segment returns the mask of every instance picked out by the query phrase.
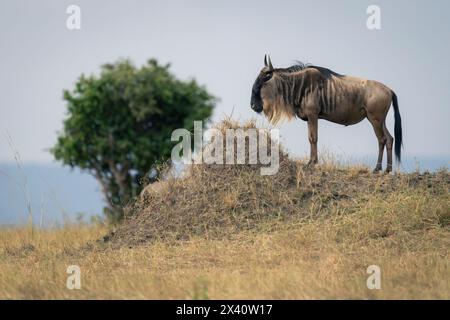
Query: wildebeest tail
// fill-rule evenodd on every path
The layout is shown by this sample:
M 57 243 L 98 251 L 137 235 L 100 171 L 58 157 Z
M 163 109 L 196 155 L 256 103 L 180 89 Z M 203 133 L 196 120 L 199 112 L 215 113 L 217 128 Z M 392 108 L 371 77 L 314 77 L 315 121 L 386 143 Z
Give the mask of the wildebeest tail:
M 395 154 L 396 158 L 399 163 L 401 162 L 401 158 L 402 138 L 402 129 L 401 118 L 399 110 L 398 101 L 396 94 L 392 91 L 392 102 L 394 110 L 394 117 L 395 121 L 394 128 L 394 141 L 395 147 L 394 145 Z

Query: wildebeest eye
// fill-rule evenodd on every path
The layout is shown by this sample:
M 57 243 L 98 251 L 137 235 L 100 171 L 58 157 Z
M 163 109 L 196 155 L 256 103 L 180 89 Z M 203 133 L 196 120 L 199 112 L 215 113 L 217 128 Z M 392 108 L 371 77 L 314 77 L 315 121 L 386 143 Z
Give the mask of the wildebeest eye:
M 268 73 L 266 73 L 263 78 L 263 79 L 265 82 L 271 79 L 272 75 L 272 73 L 270 72 Z

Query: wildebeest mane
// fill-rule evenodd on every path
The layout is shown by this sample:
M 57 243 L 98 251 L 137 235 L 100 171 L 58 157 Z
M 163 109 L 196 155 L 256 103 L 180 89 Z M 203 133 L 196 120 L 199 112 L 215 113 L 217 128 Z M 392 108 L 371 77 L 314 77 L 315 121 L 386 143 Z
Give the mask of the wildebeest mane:
M 294 61 L 297 62 L 293 65 L 289 67 L 284 69 L 280 69 L 280 70 L 284 70 L 285 72 L 290 73 L 296 72 L 310 68 L 312 68 L 316 69 L 321 72 L 321 74 L 327 78 L 329 78 L 332 76 L 341 77 L 345 76 L 343 75 L 335 72 L 327 68 L 310 64 L 299 61 Z

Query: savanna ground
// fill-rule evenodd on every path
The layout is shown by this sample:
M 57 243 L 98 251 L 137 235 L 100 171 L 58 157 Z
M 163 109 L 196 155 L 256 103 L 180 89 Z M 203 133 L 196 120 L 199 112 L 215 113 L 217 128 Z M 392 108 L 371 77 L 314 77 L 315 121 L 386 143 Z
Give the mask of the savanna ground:
M 361 166 L 344 166 L 326 162 L 312 170 L 305 167 L 303 162 L 291 160 L 282 152 L 279 174 L 272 176 L 261 176 L 257 166 L 197 166 L 184 178 L 171 178 L 157 185 L 147 187 L 132 207 L 122 224 L 115 228 L 99 225 L 69 226 L 60 229 L 44 230 L 26 228 L 0 230 L 0 299 L 281 299 L 450 299 L 450 175 L 445 169 L 435 173 L 418 173 L 387 175 L 371 173 L 369 169 Z M 78 265 L 81 269 L 81 290 L 66 289 L 68 265 Z M 367 289 L 367 268 L 372 264 L 381 268 L 381 289 Z

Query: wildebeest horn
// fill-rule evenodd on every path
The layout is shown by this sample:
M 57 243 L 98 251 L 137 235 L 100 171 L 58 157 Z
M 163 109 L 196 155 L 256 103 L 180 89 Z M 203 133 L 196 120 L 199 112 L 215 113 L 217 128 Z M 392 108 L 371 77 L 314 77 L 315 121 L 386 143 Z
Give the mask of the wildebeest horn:
M 268 59 L 268 65 L 266 62 L 266 66 L 268 66 L 270 70 L 273 70 L 273 66 L 269 55 L 267 55 Z
M 264 65 L 267 67 L 268 66 L 267 61 L 267 55 L 265 55 L 264 58 Z

